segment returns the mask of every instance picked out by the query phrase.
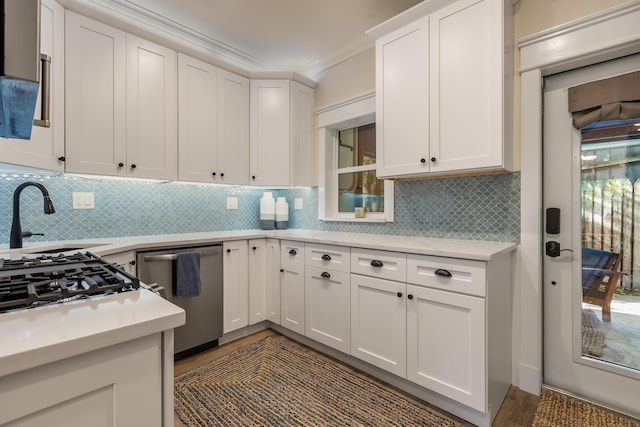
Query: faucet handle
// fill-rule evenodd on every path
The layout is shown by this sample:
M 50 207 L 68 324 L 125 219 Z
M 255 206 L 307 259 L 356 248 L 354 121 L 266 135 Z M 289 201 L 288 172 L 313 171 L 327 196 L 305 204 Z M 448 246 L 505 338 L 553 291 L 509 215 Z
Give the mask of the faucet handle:
M 25 231 L 23 232 L 22 233 L 22 237 L 27 238 L 34 236 L 44 236 L 44 233 L 33 233 L 29 231 Z

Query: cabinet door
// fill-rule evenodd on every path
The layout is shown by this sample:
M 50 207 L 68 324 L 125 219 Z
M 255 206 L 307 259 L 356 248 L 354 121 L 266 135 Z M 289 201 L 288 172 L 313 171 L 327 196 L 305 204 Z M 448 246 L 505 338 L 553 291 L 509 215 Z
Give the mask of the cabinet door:
M 429 27 L 428 18 L 424 18 L 376 40 L 376 130 L 377 174 L 378 178 L 428 173 L 430 160 L 429 153 Z
M 179 53 L 178 60 L 178 108 L 179 112 L 178 133 L 179 138 L 178 153 L 178 176 L 180 180 L 202 182 L 217 182 L 217 135 L 216 122 L 217 114 L 216 109 L 217 67 Z
M 485 303 L 484 299 L 455 293 L 408 285 L 407 290 L 410 299 L 407 306 L 407 379 L 482 412 L 486 412 L 487 401 L 486 390 Z
M 66 160 L 66 171 L 71 172 L 110 175 L 126 175 L 126 93 L 125 89 L 126 61 L 126 40 L 124 32 L 68 11 L 66 15 Z
M 60 171 L 64 170 L 64 162 L 60 159 L 64 158 L 64 119 L 65 115 L 64 106 L 64 9 L 53 0 L 42 0 L 41 7 L 41 52 L 51 57 L 50 104 L 50 127 L 33 126 L 30 141 L 0 138 L 0 152 L 2 152 L 1 162 Z M 35 110 L 35 117 L 40 120 L 41 104 L 41 93 Z
M 251 325 L 266 320 L 267 300 L 267 243 L 265 239 L 253 239 L 249 241 L 249 262 L 248 266 L 249 282 L 249 324 Z
M 280 241 L 277 239 L 267 239 L 266 256 L 266 284 L 267 290 L 266 294 L 267 302 L 266 304 L 267 320 L 280 325 L 281 319 L 280 309 L 281 297 L 280 281 L 281 275 L 280 267 L 281 263 L 280 254 Z
M 319 342 L 346 353 L 350 352 L 350 275 L 347 273 L 324 269 L 316 267 L 305 266 L 305 335 Z
M 406 285 L 403 283 L 351 274 L 351 355 L 402 377 L 406 376 Z
M 177 179 L 177 54 L 169 49 L 134 36 L 126 34 L 127 52 L 127 174 L 131 176 L 160 179 Z
M 248 245 L 246 240 L 238 241 L 224 242 L 223 247 L 223 255 L 224 259 L 223 264 L 223 333 L 227 333 L 244 327 L 248 325 L 249 309 L 248 293 L 249 289 L 248 264 Z
M 290 82 L 290 109 L 291 119 L 290 153 L 291 169 L 291 185 L 296 186 L 304 186 L 311 187 L 314 183 L 314 131 L 315 127 L 314 114 L 314 90 L 297 82 Z
M 502 167 L 503 163 L 503 82 L 504 78 L 503 67 L 504 62 L 503 39 L 502 0 L 461 0 L 430 14 L 431 84 L 431 157 L 437 158 L 430 167 L 433 172 Z
M 251 183 L 258 185 L 279 185 L 286 186 L 290 184 L 290 82 L 286 80 L 251 80 L 250 127 L 250 165 Z
M 222 183 L 245 185 L 249 183 L 249 140 L 250 83 L 248 79 L 225 70 L 218 69 L 217 109 L 218 125 L 218 166 L 216 170 L 218 181 Z
M 283 263 L 281 275 L 281 325 L 291 330 L 300 334 L 304 334 L 305 330 L 304 321 L 304 306 L 305 300 L 304 295 L 305 291 L 304 286 L 304 272 L 305 268 L 304 264 L 288 263 Z

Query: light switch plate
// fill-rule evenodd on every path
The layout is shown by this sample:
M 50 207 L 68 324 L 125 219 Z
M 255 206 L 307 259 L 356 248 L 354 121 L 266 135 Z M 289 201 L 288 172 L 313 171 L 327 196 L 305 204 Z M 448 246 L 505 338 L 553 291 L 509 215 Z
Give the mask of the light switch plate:
M 95 209 L 94 200 L 94 192 L 72 192 L 73 204 L 73 209 Z
M 294 207 L 296 210 L 300 210 L 303 209 L 303 198 L 295 198 L 294 201 Z
M 227 197 L 227 209 L 238 209 L 238 201 L 237 197 Z

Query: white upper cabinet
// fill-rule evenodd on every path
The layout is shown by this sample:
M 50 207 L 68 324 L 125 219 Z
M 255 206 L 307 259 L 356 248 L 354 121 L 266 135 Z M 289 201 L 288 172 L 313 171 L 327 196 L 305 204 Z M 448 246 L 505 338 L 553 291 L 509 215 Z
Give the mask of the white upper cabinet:
M 220 183 L 243 185 L 249 184 L 249 118 L 250 88 L 249 79 L 222 69 L 218 69 L 217 104 L 217 114 L 218 170 L 215 171 Z
M 248 184 L 249 180 L 249 80 L 189 56 L 179 54 L 178 68 L 179 156 L 178 176 L 180 180 L 189 181 L 236 184 Z
M 429 85 L 428 18 L 423 18 L 376 40 L 376 129 L 377 177 L 389 177 L 429 172 Z
M 0 138 L 0 150 L 2 154 L 0 161 L 15 164 L 59 171 L 64 170 L 64 147 L 65 125 L 64 94 L 64 72 L 65 68 L 64 39 L 65 24 L 64 9 L 55 0 L 42 0 L 41 7 L 41 52 L 50 58 L 51 74 L 49 92 L 50 98 L 49 106 L 50 110 L 49 127 L 33 126 L 30 141 Z M 40 92 L 35 112 L 35 119 L 41 119 L 41 94 Z
M 179 53 L 178 62 L 178 107 L 179 115 L 178 130 L 179 134 L 178 169 L 178 176 L 180 180 L 202 182 L 217 182 L 218 169 L 217 138 L 217 104 L 216 100 L 217 82 L 217 67 Z
M 369 34 L 376 38 L 377 136 L 378 176 L 386 178 L 499 170 L 510 170 L 512 166 L 512 65 L 509 45 L 512 41 L 512 27 L 511 0 L 459 0 L 437 9 L 435 3 L 427 2 L 371 30 Z M 418 14 L 412 22 L 401 26 L 408 18 L 407 13 Z
M 127 174 L 131 176 L 161 179 L 177 179 L 177 55 L 175 51 L 129 34 L 127 34 L 127 147 Z
M 282 186 L 310 186 L 313 182 L 313 90 L 298 83 L 287 80 L 271 80 L 257 79 L 251 81 L 250 126 L 250 169 L 251 183 L 257 185 Z
M 126 176 L 126 82 L 126 36 L 124 32 L 72 12 L 66 11 L 66 18 L 66 157 L 66 172 Z

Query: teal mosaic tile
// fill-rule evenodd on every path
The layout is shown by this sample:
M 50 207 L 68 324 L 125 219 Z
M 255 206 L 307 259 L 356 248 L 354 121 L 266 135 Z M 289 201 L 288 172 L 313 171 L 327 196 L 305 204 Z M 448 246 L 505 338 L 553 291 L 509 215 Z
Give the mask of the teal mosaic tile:
M 44 215 L 41 193 L 32 186 L 23 191 L 21 197 L 21 221 L 23 230 L 46 233 L 44 237 L 34 236 L 30 241 L 42 241 L 227 230 L 259 228 L 259 200 L 266 189 L 253 187 L 198 185 L 175 182 L 147 182 L 80 177 L 64 174 L 52 176 L 0 172 L 0 243 L 8 243 L 12 217 L 12 200 L 15 187 L 26 181 L 42 182 L 48 189 L 56 209 L 54 215 Z M 286 197 L 290 207 L 290 228 L 464 239 L 518 242 L 520 233 L 520 173 L 397 182 L 395 192 L 395 223 L 371 224 L 324 222 L 317 219 L 317 188 L 274 190 L 274 196 Z M 72 194 L 74 192 L 94 192 L 95 210 L 72 210 Z M 226 210 L 226 197 L 238 197 L 239 210 Z M 304 210 L 293 210 L 295 197 L 303 197 Z

